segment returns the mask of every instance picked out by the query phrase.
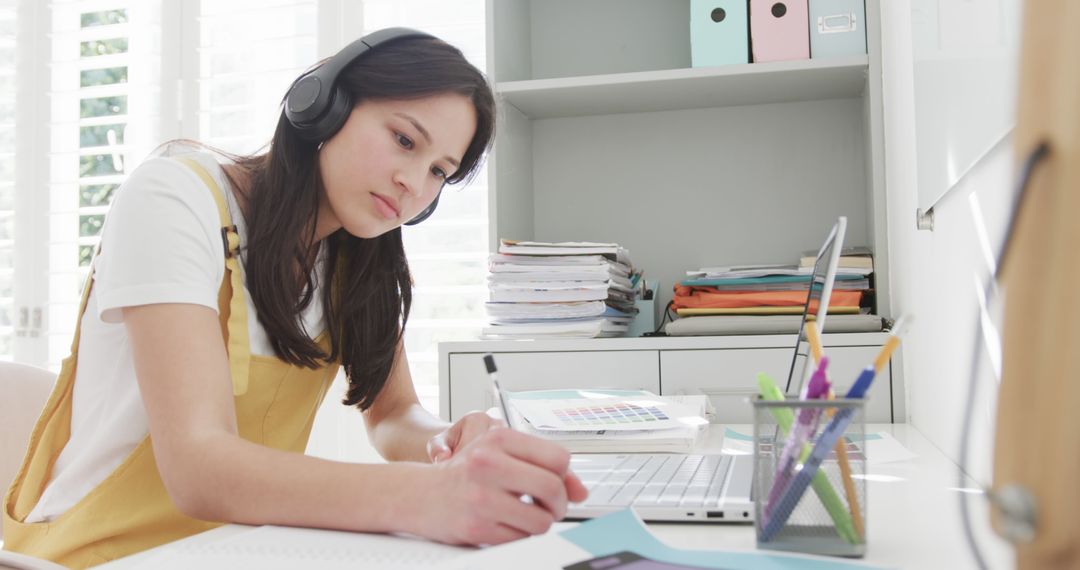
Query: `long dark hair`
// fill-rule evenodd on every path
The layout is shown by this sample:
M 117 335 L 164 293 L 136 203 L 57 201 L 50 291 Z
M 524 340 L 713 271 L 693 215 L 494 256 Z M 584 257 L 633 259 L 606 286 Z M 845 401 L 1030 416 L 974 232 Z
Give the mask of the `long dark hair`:
M 302 140 L 282 112 L 268 152 L 235 159 L 239 171 L 248 181 L 245 214 L 248 236 L 242 256 L 248 285 L 260 322 L 265 328 L 278 357 L 294 365 L 313 368 L 341 359 L 349 384 L 344 404 L 365 410 L 372 405 L 389 377 L 411 308 L 411 276 L 402 243 L 401 227 L 369 240 L 353 236 L 342 229 L 324 239 L 325 264 L 319 281 L 330 348 L 328 353 L 305 331 L 299 314 L 311 303 L 317 285 L 312 278 L 316 258 L 312 255 L 321 184 L 318 165 L 319 144 Z M 472 100 L 477 116 L 476 131 L 455 174 L 446 181 L 452 184 L 473 178 L 494 135 L 495 107 L 492 91 L 481 72 L 467 62 L 460 50 L 440 40 L 409 38 L 378 46 L 344 68 L 336 83 L 348 93 L 354 105 L 367 100 L 407 100 L 448 93 L 462 94 Z

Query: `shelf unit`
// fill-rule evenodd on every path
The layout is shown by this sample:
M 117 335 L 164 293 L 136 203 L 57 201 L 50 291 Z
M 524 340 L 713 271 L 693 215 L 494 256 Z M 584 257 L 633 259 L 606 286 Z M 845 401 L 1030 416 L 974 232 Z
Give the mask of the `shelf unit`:
M 837 215 L 849 216 L 847 245 L 867 245 L 875 252 L 878 313 L 888 316 L 888 258 L 883 173 L 880 52 L 878 8 L 873 0 L 867 2 L 868 55 L 841 58 L 696 68 L 690 66 L 689 0 L 488 0 L 489 71 L 501 105 L 495 148 L 489 163 L 491 248 L 494 252 L 499 238 L 551 241 L 615 241 L 626 247 L 648 278 L 661 280 L 660 307 L 670 299 L 672 283 L 696 267 L 759 262 L 793 263 L 801 251 L 817 247 Z
M 829 59 L 693 68 L 690 59 L 690 0 L 487 0 L 488 68 L 500 104 L 495 147 L 489 162 L 490 249 L 496 251 L 499 239 L 619 242 L 650 280 L 661 280 L 657 306 L 663 308 L 672 296 L 672 285 L 693 268 L 750 263 L 794 263 L 802 251 L 818 247 L 838 215 L 848 216 L 846 245 L 865 245 L 875 253 L 877 313 L 888 318 L 890 305 L 884 169 L 879 8 L 876 0 L 866 0 L 867 55 Z M 668 393 L 697 390 L 709 394 L 726 418 L 746 418 L 745 396 L 753 392 L 755 371 L 770 371 L 783 379 L 795 335 L 765 335 L 691 338 L 486 341 L 440 344 L 441 413 L 447 419 L 489 405 L 487 379 L 478 363 L 480 353 L 493 352 L 509 366 L 502 380 L 511 389 L 634 385 Z M 866 364 L 886 336 L 882 333 L 826 335 L 826 342 L 853 372 Z M 894 365 L 875 385 L 874 420 L 904 420 L 903 374 Z

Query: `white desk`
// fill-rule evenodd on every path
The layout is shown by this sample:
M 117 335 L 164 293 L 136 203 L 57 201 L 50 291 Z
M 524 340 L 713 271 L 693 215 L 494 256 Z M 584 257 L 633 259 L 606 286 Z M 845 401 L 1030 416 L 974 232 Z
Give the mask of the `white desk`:
M 918 457 L 910 460 L 876 464 L 871 454 L 868 469 L 868 497 L 867 514 L 868 552 L 864 562 L 887 567 L 919 569 L 934 568 L 971 568 L 975 566 L 964 540 L 960 516 L 957 483 L 957 467 L 913 427 L 902 424 L 868 424 L 867 432 L 888 432 Z M 648 526 L 659 538 L 673 546 L 687 548 L 738 550 L 755 550 L 753 526 L 743 524 L 654 524 Z M 974 528 L 985 557 L 993 568 L 1013 567 L 1011 551 L 988 530 L 986 505 L 979 495 L 971 495 Z M 206 545 L 252 528 L 240 525 L 228 525 L 172 544 Z M 131 570 L 172 545 L 167 545 L 98 567 L 107 570 Z M 714 425 L 702 447 L 704 451 L 719 449 L 724 426 Z M 575 523 L 559 523 L 553 530 L 562 530 Z M 748 432 L 749 426 L 737 426 L 740 431 Z

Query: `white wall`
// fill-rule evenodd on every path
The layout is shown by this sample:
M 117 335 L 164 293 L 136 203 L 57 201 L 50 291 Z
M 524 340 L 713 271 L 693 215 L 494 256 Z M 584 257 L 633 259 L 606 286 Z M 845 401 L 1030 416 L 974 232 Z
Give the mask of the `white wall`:
M 916 230 L 917 191 L 910 12 L 909 0 L 882 1 L 886 172 L 891 270 L 892 314 L 910 313 L 914 318 L 904 343 L 903 368 L 907 391 L 909 421 L 951 458 L 958 461 L 962 413 L 968 394 L 974 335 L 981 332 L 976 323 L 979 313 L 980 283 L 984 283 L 1003 237 L 1013 194 L 1011 147 L 1005 143 L 977 164 L 969 174 L 936 205 L 934 231 Z M 978 383 L 969 474 L 980 483 L 989 483 L 997 380 L 985 349 Z M 978 225 L 985 225 L 984 235 Z
M 949 457 L 959 462 L 963 410 L 968 398 L 975 334 L 985 334 L 977 324 L 980 294 L 1006 229 L 1013 196 L 1011 147 L 1005 143 L 981 161 L 935 207 L 934 231 L 916 230 L 916 147 L 910 9 L 909 0 L 882 0 L 883 82 L 886 175 L 892 315 L 909 314 L 913 317 L 901 356 L 907 395 L 908 421 Z M 982 487 L 990 483 L 998 374 L 994 373 L 993 359 L 985 348 L 981 352 L 967 473 Z M 1009 566 L 1014 559 L 1009 545 L 990 530 L 988 505 L 977 492 L 968 496 L 974 536 L 985 559 L 995 568 Z M 991 309 L 992 321 L 1000 323 L 1000 310 Z M 965 548 L 963 542 L 952 542 L 954 548 Z

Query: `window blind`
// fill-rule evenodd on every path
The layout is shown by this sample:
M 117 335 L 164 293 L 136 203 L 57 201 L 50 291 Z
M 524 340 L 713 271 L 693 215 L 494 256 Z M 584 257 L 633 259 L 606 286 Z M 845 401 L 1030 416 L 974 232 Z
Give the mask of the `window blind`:
M 15 155 L 16 139 L 16 44 L 17 0 L 1 0 L 0 5 L 0 360 L 13 360 L 14 328 L 17 317 L 14 301 L 15 287 L 15 171 L 17 163 Z
M 318 3 L 314 0 L 202 0 L 199 5 L 198 26 L 198 65 L 199 101 L 197 107 L 199 140 L 226 151 L 243 154 L 253 153 L 263 148 L 271 139 L 280 111 L 279 105 L 291 82 L 316 60 L 316 16 Z
M 415 385 L 424 406 L 433 413 L 438 414 L 438 342 L 476 339 L 485 322 L 484 305 L 487 294 L 485 283 L 488 251 L 487 178 L 485 168 L 468 187 L 446 187 L 434 216 L 420 224 L 403 230 L 404 242 L 415 284 L 413 311 L 406 332 L 406 349 Z M 468 60 L 480 70 L 486 70 L 485 5 L 484 0 L 365 0 L 363 19 L 365 32 L 391 26 L 411 27 L 436 35 L 462 50 Z
M 55 369 L 68 352 L 77 314 L 79 297 L 111 198 L 125 176 L 158 144 L 160 124 L 160 6 L 157 2 L 82 0 L 56 1 L 49 4 L 51 56 L 48 105 L 49 145 L 48 185 L 49 189 L 48 314 L 48 364 Z

